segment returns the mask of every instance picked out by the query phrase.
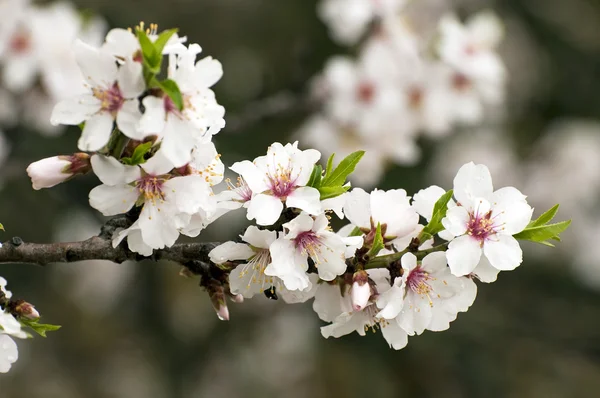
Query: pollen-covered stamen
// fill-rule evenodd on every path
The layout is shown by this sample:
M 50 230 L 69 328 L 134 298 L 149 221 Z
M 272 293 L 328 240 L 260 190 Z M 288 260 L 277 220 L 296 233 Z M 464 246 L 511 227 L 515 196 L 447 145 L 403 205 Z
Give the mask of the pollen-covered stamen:
M 157 201 L 161 202 L 165 200 L 165 195 L 163 191 L 163 186 L 169 177 L 165 176 L 159 176 L 147 175 L 135 181 L 135 185 L 141 195 L 143 195 L 145 201 L 150 201 L 155 205 Z
M 245 181 L 241 176 L 237 178 L 236 186 L 232 184 L 229 178 L 225 180 L 229 190 L 233 190 L 240 198 L 239 200 L 244 203 L 250 201 L 252 197 L 252 192 L 250 188 Z
M 280 163 L 273 162 L 275 168 L 268 171 L 267 177 L 272 195 L 284 200 L 293 192 L 296 187 L 296 181 L 299 175 L 292 175 L 292 162 L 291 159 L 284 165 Z M 275 157 L 275 153 L 273 153 L 273 157 Z
M 389 321 L 386 319 L 377 317 L 378 312 L 380 311 L 375 304 L 371 304 L 364 308 L 363 312 L 367 315 L 370 321 L 369 323 L 365 324 L 364 329 L 366 333 L 369 329 L 370 330 L 375 333 L 379 327 L 379 329 L 384 328 L 389 325 Z
M 484 241 L 495 235 L 497 231 L 503 229 L 503 225 L 496 222 L 495 217 L 503 213 L 501 213 L 492 218 L 492 211 L 481 212 L 479 206 L 474 212 L 470 213 L 470 218 L 467 225 L 467 234 L 480 241 L 482 245 Z
M 248 260 L 246 264 L 240 265 L 243 267 L 239 275 L 239 278 L 244 278 L 249 275 L 248 282 L 246 289 L 250 289 L 252 284 L 256 284 L 260 285 L 260 293 L 262 293 L 273 285 L 274 279 L 272 276 L 268 276 L 264 274 L 265 269 L 272 261 L 269 249 L 256 249 L 256 254 Z
M 299 234 L 294 240 L 295 245 L 297 249 L 314 260 L 316 267 L 320 263 L 327 262 L 326 256 L 323 255 L 322 250 L 324 249 L 331 250 L 325 247 L 318 236 L 312 231 L 306 231 Z
M 430 280 L 434 280 L 434 278 L 430 276 L 428 272 L 424 271 L 421 267 L 416 267 L 408 275 L 406 284 L 411 291 L 420 296 L 427 298 L 430 306 L 433 306 L 433 302 L 431 298 L 431 294 L 433 293 L 433 289 L 429 282 Z
M 104 89 L 96 87 L 92 88 L 93 95 L 101 101 L 101 110 L 111 113 L 114 117 L 117 112 L 121 109 L 125 101 L 122 93 L 119 87 L 118 83 L 115 82 L 109 89 Z

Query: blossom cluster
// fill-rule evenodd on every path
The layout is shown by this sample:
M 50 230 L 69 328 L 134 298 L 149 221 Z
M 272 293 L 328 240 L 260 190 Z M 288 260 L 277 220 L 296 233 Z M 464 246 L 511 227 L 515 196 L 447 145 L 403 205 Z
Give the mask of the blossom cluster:
M 328 60 L 322 73 L 314 81 L 313 94 L 322 105 L 322 110 L 309 119 L 300 131 L 303 141 L 329 154 L 333 153 L 346 154 L 361 149 L 368 150 L 364 160 L 369 167 L 355 174 L 354 181 L 362 185 L 374 186 L 382 177 L 388 164 L 415 165 L 420 158 L 420 149 L 416 142 L 420 135 L 435 139 L 448 135 L 458 126 L 477 125 L 483 121 L 486 109 L 495 109 L 503 103 L 506 75 L 505 67 L 496 50 L 503 36 L 503 27 L 499 19 L 491 12 L 485 11 L 475 15 L 463 23 L 453 14 L 444 15 L 437 23 L 411 24 L 410 15 L 418 8 L 428 7 L 418 2 L 408 5 L 406 0 L 371 1 L 367 0 L 322 0 L 319 9 L 321 17 L 328 25 L 333 38 L 342 44 L 351 45 L 359 44 L 356 56 L 334 56 Z

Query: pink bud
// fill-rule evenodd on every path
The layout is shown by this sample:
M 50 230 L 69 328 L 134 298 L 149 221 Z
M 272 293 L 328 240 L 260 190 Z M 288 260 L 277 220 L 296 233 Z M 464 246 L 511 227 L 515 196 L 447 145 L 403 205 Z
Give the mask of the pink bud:
M 27 172 L 32 181 L 33 189 L 38 190 L 44 188 L 49 188 L 65 181 L 76 174 L 86 174 L 91 168 L 89 155 L 82 153 L 77 153 L 70 156 L 57 156 L 40 160 L 29 165 L 27 169 Z
M 244 302 L 244 297 L 240 294 L 236 294 L 238 295 L 232 295 L 231 300 L 232 298 L 232 301 L 239 304 Z
M 218 319 L 224 321 L 229 321 L 229 313 L 228 308 L 226 304 L 222 304 L 219 308 L 215 308 L 217 315 Z
M 14 308 L 13 312 L 17 315 L 29 319 L 36 319 L 40 318 L 40 315 L 33 305 L 29 303 L 22 300 L 18 300 L 13 303 Z
M 361 311 L 367 306 L 372 293 L 368 278 L 368 275 L 365 270 L 356 272 L 353 276 L 353 282 L 351 290 L 351 294 L 352 306 L 355 311 Z

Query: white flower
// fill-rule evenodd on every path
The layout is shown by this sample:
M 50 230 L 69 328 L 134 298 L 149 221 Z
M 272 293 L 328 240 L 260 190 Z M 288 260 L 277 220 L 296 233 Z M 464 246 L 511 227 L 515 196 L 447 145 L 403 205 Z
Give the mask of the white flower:
M 21 329 L 21 325 L 17 319 L 13 315 L 3 311 L 0 311 L 0 335 L 5 334 L 15 337 L 23 339 L 29 337 L 25 331 Z
M 187 50 L 176 55 L 170 63 L 169 78 L 176 82 L 183 99 L 183 109 L 179 110 L 167 94 L 160 97 L 150 95 L 144 98 L 143 103 L 145 111 L 138 125 L 138 130 L 144 135 L 158 134 L 162 139 L 161 149 L 165 157 L 171 161 L 175 167 L 181 167 L 191 160 L 191 151 L 198 142 L 207 142 L 224 127 L 224 108 L 217 104 L 214 92 L 210 89 L 221 77 L 223 72 L 220 62 L 209 57 L 204 58 L 195 62 L 196 55 L 200 52 L 200 47 L 192 44 Z
M 77 40 L 74 46 L 75 56 L 88 85 L 88 92 L 78 97 L 62 101 L 55 106 L 51 119 L 53 125 L 61 124 L 76 125 L 85 122 L 81 137 L 77 146 L 84 151 L 97 151 L 107 144 L 113 129 L 115 119 L 119 129 L 130 138 L 139 139 L 144 137 L 138 133 L 136 127 L 141 115 L 137 98 L 146 89 L 142 73 L 142 64 L 132 61 L 127 61 L 118 67 L 115 58 L 111 55 Z
M 316 293 L 313 307 L 321 319 L 332 323 L 321 328 L 322 335 L 326 338 L 331 337 L 340 337 L 355 332 L 364 337 L 370 328 L 374 331 L 379 327 L 383 336 L 390 346 L 397 350 L 405 347 L 408 341 L 408 335 L 395 320 L 389 321 L 379 316 L 379 310 L 375 303 L 371 303 L 361 311 L 352 311 L 350 294 L 344 288 L 344 296 L 339 285 L 320 284 Z M 385 269 L 367 270 L 370 278 L 375 282 L 376 289 L 380 294 L 384 294 L 390 289 L 389 278 L 389 272 Z
M 0 373 L 7 373 L 10 369 L 13 363 L 17 362 L 18 356 L 18 348 L 16 344 L 10 337 L 6 335 L 0 334 Z
M 276 277 L 265 275 L 265 270 L 272 261 L 269 247 L 277 238 L 277 232 L 259 229 L 255 226 L 251 226 L 246 229 L 245 234 L 241 237 L 244 243 L 227 242 L 216 247 L 209 254 L 210 260 L 216 264 L 220 264 L 230 261 L 243 260 L 247 261 L 239 265 L 231 272 L 229 277 L 230 289 L 232 294 L 241 294 L 246 298 L 250 298 L 258 293 L 262 293 L 273 286 L 279 289 L 282 285 L 281 280 Z
M 118 58 L 122 60 L 131 59 L 140 62 L 142 61 L 141 47 L 137 37 L 131 30 L 119 28 L 116 28 L 109 31 L 106 36 L 102 49 Z M 175 33 L 170 37 L 163 50 L 162 54 L 170 54 L 185 51 L 186 47 L 182 43 L 186 42 L 186 38 L 181 38 Z M 153 43 L 158 37 L 157 32 L 150 30 L 148 37 Z
M 374 18 L 388 15 L 392 15 L 400 10 L 406 2 L 406 0 L 323 0 L 319 5 L 318 12 L 320 16 L 330 27 L 332 36 L 335 40 L 348 45 L 355 44 L 365 32 L 369 24 Z
M 522 263 L 522 251 L 517 241 L 512 235 L 521 232 L 530 222 L 533 209 L 527 204 L 526 197 L 514 187 L 505 187 L 494 192 L 490 173 L 486 166 L 475 164 L 471 162 L 461 167 L 454 180 L 454 195 L 457 201 L 457 206 L 448 209 L 446 216 L 442 221 L 445 229 L 457 237 L 450 244 L 446 253 L 449 267 L 454 275 L 459 276 L 467 275 L 475 271 L 483 252 L 493 267 L 500 270 L 513 270 Z
M 321 213 L 320 193 L 317 189 L 305 186 L 309 180 L 315 164 L 319 160 L 321 155 L 318 151 L 311 149 L 302 151 L 297 148 L 297 142 L 283 146 L 279 143 L 275 143 L 270 146 L 266 156 L 257 157 L 254 162 L 246 161 L 238 162 L 231 166 L 231 169 L 242 176 L 253 194 L 249 201 L 247 217 L 250 221 L 255 218 L 258 225 L 272 225 L 277 221 L 285 205 L 292 208 L 297 208 L 313 215 Z
M 436 202 L 447 192 L 439 186 L 434 185 L 420 191 L 414 195 L 412 203 L 413 208 L 428 222 L 430 222 L 433 216 L 433 212 Z M 444 230 L 438 233 L 438 236 L 443 239 L 448 241 L 453 239 L 454 235 Z M 448 203 L 448 207 L 454 206 L 454 203 L 451 199 Z
M 418 225 L 419 217 L 415 210 L 410 205 L 409 200 L 410 198 L 403 189 L 385 191 L 379 190 L 373 190 L 370 195 L 360 188 L 354 188 L 347 196 L 346 203 L 344 207 L 344 213 L 348 219 L 356 226 L 366 233 L 375 231 L 374 230 L 380 222 L 382 233 L 387 241 L 400 244 L 401 239 L 414 231 Z
M 504 93 L 504 86 L 506 78 L 506 70 L 499 56 L 495 51 L 503 35 L 503 27 L 497 16 L 490 12 L 482 12 L 472 17 L 464 26 L 454 15 L 445 16 L 440 22 L 440 37 L 439 50 L 442 60 L 456 70 L 457 88 L 468 88 L 471 84 L 482 98 L 491 103 L 496 104 L 502 100 Z
M 6 289 L 7 282 L 5 278 L 1 277 L 0 278 L 0 292 L 4 293 L 5 297 L 9 299 L 12 297 L 12 292 Z
M 275 240 L 270 247 L 271 254 L 273 261 L 265 270 L 265 274 L 281 278 L 288 290 L 306 290 L 312 286 L 307 273 L 309 266 L 308 261 L 309 257 L 313 261 L 320 278 L 326 281 L 331 281 L 337 276 L 343 274 L 346 269 L 346 244 L 342 238 L 328 229 L 328 219 L 323 213 L 315 218 L 303 213 L 291 221 L 283 225 L 287 231 L 282 238 Z
M 90 164 L 89 155 L 82 153 L 78 153 L 71 156 L 56 156 L 40 160 L 29 165 L 26 170 L 28 175 L 32 181 L 33 189 L 38 190 L 44 188 L 52 187 L 67 180 L 76 174 L 83 174 L 90 170 Z
M 195 175 L 173 177 L 167 173 L 172 170 L 172 165 L 157 153 L 149 160 L 140 166 L 130 166 L 124 165 L 114 158 L 95 155 L 91 159 L 93 170 L 104 184 L 93 189 L 90 193 L 90 205 L 106 215 L 113 215 L 126 212 L 137 203 L 143 205 L 137 225 L 131 227 L 130 232 L 139 231 L 143 242 L 154 250 L 172 246 L 179 235 L 179 229 L 184 228 L 190 221 L 191 215 L 202 209 L 207 212 L 215 211 L 216 204 L 209 185 L 202 177 Z
M 420 334 L 426 329 L 434 331 L 441 331 L 449 328 L 449 323 L 456 319 L 457 313 L 466 311 L 472 304 L 475 298 L 477 289 L 475 284 L 469 277 L 457 277 L 452 275 L 446 264 L 445 254 L 441 251 L 427 255 L 419 265 L 415 255 L 411 253 L 405 254 L 401 260 L 403 271 L 402 277 L 395 278 L 393 286 L 378 297 L 377 306 L 382 309 L 377 316 L 387 319 L 393 320 L 410 335 Z

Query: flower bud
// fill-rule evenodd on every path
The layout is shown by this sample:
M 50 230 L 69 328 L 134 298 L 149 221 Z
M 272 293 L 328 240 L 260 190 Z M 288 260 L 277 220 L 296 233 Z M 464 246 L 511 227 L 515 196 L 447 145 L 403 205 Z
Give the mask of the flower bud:
M 363 270 L 355 272 L 353 276 L 353 281 L 351 290 L 351 294 L 352 306 L 355 311 L 361 311 L 367 306 L 372 293 L 367 272 Z
M 225 289 L 221 284 L 214 280 L 212 280 L 210 284 L 206 287 L 213 306 L 216 312 L 217 316 L 220 320 L 229 321 L 229 313 L 225 299 Z
M 11 312 L 19 317 L 27 318 L 32 320 L 40 318 L 40 315 L 33 305 L 23 300 L 18 300 L 11 303 Z
M 243 295 L 239 294 L 235 294 L 237 295 L 232 295 L 231 298 L 232 301 L 239 304 L 244 302 L 244 298 Z
M 33 189 L 38 190 L 44 188 L 49 188 L 61 183 L 78 174 L 85 174 L 91 170 L 90 155 L 83 153 L 76 153 L 70 156 L 57 156 L 40 160 L 29 165 L 27 169 L 27 173 L 32 181 Z

